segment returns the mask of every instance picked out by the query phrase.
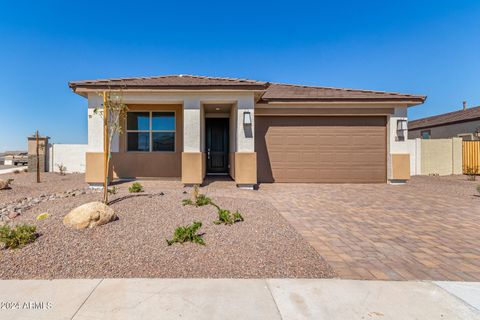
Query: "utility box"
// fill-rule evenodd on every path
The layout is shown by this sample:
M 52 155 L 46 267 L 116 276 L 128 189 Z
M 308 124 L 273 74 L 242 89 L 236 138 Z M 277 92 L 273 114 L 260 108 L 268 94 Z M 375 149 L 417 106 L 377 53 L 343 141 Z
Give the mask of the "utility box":
M 45 136 L 38 136 L 38 147 L 39 145 L 38 151 L 40 168 L 40 172 L 48 171 L 47 164 L 48 166 L 48 143 L 49 137 Z M 37 145 L 37 140 L 35 136 L 29 136 L 28 139 L 28 172 L 37 172 L 37 157 L 36 153 Z

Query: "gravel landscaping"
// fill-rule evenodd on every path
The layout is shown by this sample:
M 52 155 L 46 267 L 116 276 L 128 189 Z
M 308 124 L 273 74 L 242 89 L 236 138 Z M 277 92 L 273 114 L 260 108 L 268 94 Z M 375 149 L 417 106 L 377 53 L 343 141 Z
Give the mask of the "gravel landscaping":
M 215 209 L 211 206 L 202 207 L 182 206 L 181 200 L 189 197 L 179 183 L 171 182 L 167 189 L 165 182 L 145 181 L 145 193 L 129 194 L 127 190 L 130 183 L 118 184 L 119 192 L 111 197 L 111 206 L 117 214 L 118 220 L 96 228 L 78 231 L 67 229 L 62 223 L 63 217 L 72 209 L 87 202 L 101 200 L 101 193 L 92 191 L 40 202 L 10 222 L 35 224 L 40 235 L 35 243 L 18 250 L 0 250 L 0 279 L 41 279 L 62 278 L 147 277 L 272 278 L 294 277 L 307 278 L 331 277 L 335 274 L 322 258 L 289 224 L 267 201 L 250 199 L 247 192 L 240 195 L 215 197 L 214 201 L 223 208 L 241 212 L 246 221 L 229 226 L 212 224 L 218 217 Z M 12 190 L 5 190 L 13 197 L 17 198 L 38 196 L 42 194 L 62 192 L 68 189 L 84 188 L 83 175 L 70 175 L 44 174 L 42 184 L 24 183 L 35 178 L 28 173 L 13 175 L 15 181 Z M 203 225 L 199 232 L 204 233 L 205 246 L 190 243 L 167 246 L 166 240 L 171 238 L 176 227 L 189 224 L 195 221 L 202 221 Z M 50 215 L 46 220 L 37 221 L 34 217 L 47 211 Z M 0 204 L 12 200 L 0 190 Z

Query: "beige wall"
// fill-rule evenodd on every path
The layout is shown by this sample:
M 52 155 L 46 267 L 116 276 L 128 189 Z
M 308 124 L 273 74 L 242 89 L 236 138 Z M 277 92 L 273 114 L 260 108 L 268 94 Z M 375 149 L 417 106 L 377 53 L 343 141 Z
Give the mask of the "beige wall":
M 480 126 L 480 120 L 476 120 L 478 121 L 473 121 L 453 124 L 435 127 L 423 129 L 413 130 L 409 130 L 408 137 L 410 138 L 408 139 L 421 138 L 421 132 L 425 130 L 431 130 L 431 139 L 436 139 L 457 137 L 458 135 L 462 135 L 466 133 L 474 135 L 473 134 Z M 478 140 L 478 137 L 474 137 L 474 139 Z
M 256 152 L 236 152 L 234 158 L 234 163 L 235 167 L 234 172 L 235 180 L 236 184 L 242 185 L 253 185 L 257 184 L 257 159 Z
M 460 174 L 462 173 L 462 139 L 458 138 L 451 139 L 437 139 L 421 140 L 421 175 L 437 174 L 441 175 Z
M 183 152 L 182 155 L 182 166 L 181 170 L 182 174 L 182 184 L 202 184 L 204 175 L 203 172 L 205 164 L 204 163 L 204 153 L 198 152 Z
M 410 179 L 410 154 L 392 154 L 392 179 L 395 180 L 406 180 Z

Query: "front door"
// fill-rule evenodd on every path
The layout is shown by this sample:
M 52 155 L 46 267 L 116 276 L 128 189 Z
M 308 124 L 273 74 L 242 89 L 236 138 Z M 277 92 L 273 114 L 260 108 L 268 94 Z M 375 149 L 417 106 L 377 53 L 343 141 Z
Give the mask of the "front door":
M 206 134 L 207 168 L 207 173 L 226 174 L 228 173 L 228 142 L 229 120 L 228 118 L 206 118 Z

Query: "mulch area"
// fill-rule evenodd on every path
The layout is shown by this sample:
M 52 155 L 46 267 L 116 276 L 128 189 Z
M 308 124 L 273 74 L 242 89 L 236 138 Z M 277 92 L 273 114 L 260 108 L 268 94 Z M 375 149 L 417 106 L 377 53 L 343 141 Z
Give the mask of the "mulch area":
M 128 194 L 128 184 L 118 184 L 119 192 L 111 197 L 112 207 L 118 215 L 118 220 L 97 228 L 79 231 L 67 229 L 62 223 L 63 217 L 72 209 L 87 202 L 101 200 L 101 193 L 90 193 L 72 198 L 60 199 L 41 203 L 15 219 L 15 223 L 35 224 L 40 235 L 36 242 L 17 250 L 0 250 L 0 279 L 98 278 L 164 277 L 168 278 L 187 277 L 218 278 L 322 278 L 335 276 L 334 272 L 320 255 L 272 206 L 269 202 L 247 198 L 220 196 L 213 200 L 223 208 L 241 212 L 246 221 L 229 226 L 212 224 L 217 218 L 216 210 L 211 206 L 204 207 L 182 206 L 181 200 L 188 197 L 178 185 L 173 188 L 163 188 L 162 183 L 147 181 L 144 193 L 136 195 Z M 37 190 L 38 185 L 28 186 L 20 183 L 24 177 L 28 180 L 27 174 L 19 174 L 12 190 L 21 189 L 22 196 L 30 196 L 26 189 L 41 193 L 53 190 L 78 187 L 83 184 L 83 175 L 45 175 L 41 191 Z M 190 243 L 167 246 L 165 239 L 170 239 L 177 226 L 189 224 L 195 221 L 201 221 L 203 225 L 199 232 L 204 233 L 205 246 Z M 47 211 L 51 217 L 38 222 L 34 217 Z

